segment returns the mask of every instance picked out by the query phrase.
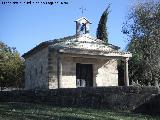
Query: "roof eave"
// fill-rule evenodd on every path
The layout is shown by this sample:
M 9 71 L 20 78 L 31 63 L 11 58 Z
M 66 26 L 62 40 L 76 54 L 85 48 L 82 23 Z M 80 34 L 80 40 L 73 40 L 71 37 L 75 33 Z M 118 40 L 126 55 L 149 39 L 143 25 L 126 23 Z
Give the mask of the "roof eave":
M 92 24 L 87 18 L 83 17 L 80 18 L 74 21 L 76 22 L 82 20 L 80 19 L 85 19 L 88 23 Z
M 60 53 L 75 54 L 79 54 L 84 55 L 82 54 L 87 55 L 93 55 L 107 57 L 120 57 L 127 58 L 132 57 L 132 54 L 127 52 L 122 52 L 124 53 L 120 52 L 118 52 L 112 51 L 114 52 L 104 51 L 100 51 L 96 50 L 98 51 L 92 50 L 85 50 L 74 48 L 62 48 L 64 49 L 59 49 L 58 52 Z

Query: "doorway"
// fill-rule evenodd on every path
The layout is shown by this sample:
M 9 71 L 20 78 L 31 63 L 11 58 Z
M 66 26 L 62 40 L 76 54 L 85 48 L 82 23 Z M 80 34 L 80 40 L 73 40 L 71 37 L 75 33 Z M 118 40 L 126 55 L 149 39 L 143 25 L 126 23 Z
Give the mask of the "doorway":
M 83 64 L 77 63 L 76 66 L 76 86 L 79 87 L 92 87 L 93 85 L 93 68 L 92 64 Z

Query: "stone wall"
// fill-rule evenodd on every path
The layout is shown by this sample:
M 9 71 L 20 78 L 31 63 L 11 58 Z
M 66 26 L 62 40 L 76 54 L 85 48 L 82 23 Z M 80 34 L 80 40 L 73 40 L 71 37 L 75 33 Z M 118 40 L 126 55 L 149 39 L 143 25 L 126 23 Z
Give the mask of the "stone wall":
M 71 57 L 66 56 L 62 56 L 61 60 L 62 58 L 62 88 L 76 88 L 76 64 L 77 63 L 73 62 L 73 58 Z
M 96 86 L 118 86 L 118 75 L 117 64 L 117 60 L 113 59 L 108 60 L 106 59 L 99 59 L 97 63 L 96 63 L 94 67 L 94 71 L 96 83 L 95 87 Z
M 87 64 L 92 64 L 93 66 L 93 86 L 118 86 L 118 75 L 117 64 L 117 60 L 113 59 L 96 58 L 78 57 L 79 56 L 74 57 L 70 55 L 62 55 L 62 72 L 63 70 L 62 76 L 63 74 L 62 81 L 62 87 L 65 88 L 76 88 L 76 63 Z
M 27 102 L 44 103 L 48 103 L 52 105 L 65 106 L 89 107 L 98 108 L 102 108 L 120 110 L 125 110 L 136 111 L 141 110 L 139 111 L 144 112 L 146 110 L 155 112 L 160 113 L 159 106 L 160 108 L 160 98 L 158 94 L 159 94 L 159 89 L 155 87 L 133 87 L 129 86 L 131 87 L 106 87 L 76 88 L 68 88 L 49 90 L 38 90 L 18 91 L 6 91 L 0 92 L 0 102 Z M 149 105 L 148 109 L 142 105 L 147 104 L 145 103 L 149 104 Z
M 48 47 L 44 48 L 40 51 L 37 52 L 31 56 L 25 59 L 25 89 L 33 89 L 37 88 L 41 89 L 48 88 L 48 48 L 46 48 Z

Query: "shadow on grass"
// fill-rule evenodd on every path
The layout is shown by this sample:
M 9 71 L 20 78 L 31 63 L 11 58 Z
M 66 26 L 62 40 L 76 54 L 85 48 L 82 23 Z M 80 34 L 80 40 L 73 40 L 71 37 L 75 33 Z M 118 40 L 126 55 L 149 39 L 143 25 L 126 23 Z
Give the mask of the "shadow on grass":
M 14 120 L 24 119 L 41 120 L 85 120 L 98 119 L 96 120 L 102 119 L 113 120 L 117 120 L 109 116 L 105 116 L 97 114 L 92 110 L 93 111 L 89 111 L 92 109 L 80 108 L 82 109 L 77 108 L 57 107 L 50 106 L 48 105 L 40 104 L 22 103 L 0 103 L 0 116 L 1 116 L 7 120 L 11 119 Z
M 160 116 L 160 94 L 158 95 L 157 95 L 153 97 L 145 103 L 139 106 L 134 110 L 132 111 L 135 113 L 139 113 L 146 114 L 150 115 L 155 116 L 155 115 Z
M 43 104 L 25 103 L 0 103 L 0 116 L 4 117 L 2 118 L 7 118 L 4 120 L 10 120 L 10 119 L 14 120 L 18 120 L 20 119 L 25 120 L 23 119 L 36 120 L 89 120 L 93 119 L 98 120 L 118 120 L 120 119 L 127 120 L 131 118 L 133 119 L 137 119 L 142 118 L 142 119 L 146 118 L 146 116 L 141 115 L 137 114 L 133 114 L 128 112 L 121 112 L 108 110 L 104 109 L 100 109 L 73 107 L 64 107 L 54 106 L 47 104 Z M 152 119 L 154 117 L 148 116 L 147 117 L 145 120 L 149 120 L 151 119 L 154 120 L 158 120 L 156 118 Z

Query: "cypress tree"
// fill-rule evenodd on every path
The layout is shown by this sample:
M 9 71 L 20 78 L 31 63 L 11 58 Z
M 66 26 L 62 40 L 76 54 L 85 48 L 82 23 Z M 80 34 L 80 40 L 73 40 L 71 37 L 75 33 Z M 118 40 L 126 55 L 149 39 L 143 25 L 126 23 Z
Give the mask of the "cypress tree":
M 106 25 L 108 17 L 110 5 L 108 5 L 108 6 L 104 12 L 103 13 L 100 19 L 97 30 L 96 34 L 97 38 L 103 40 L 107 45 L 108 43 L 108 39 L 107 26 Z

